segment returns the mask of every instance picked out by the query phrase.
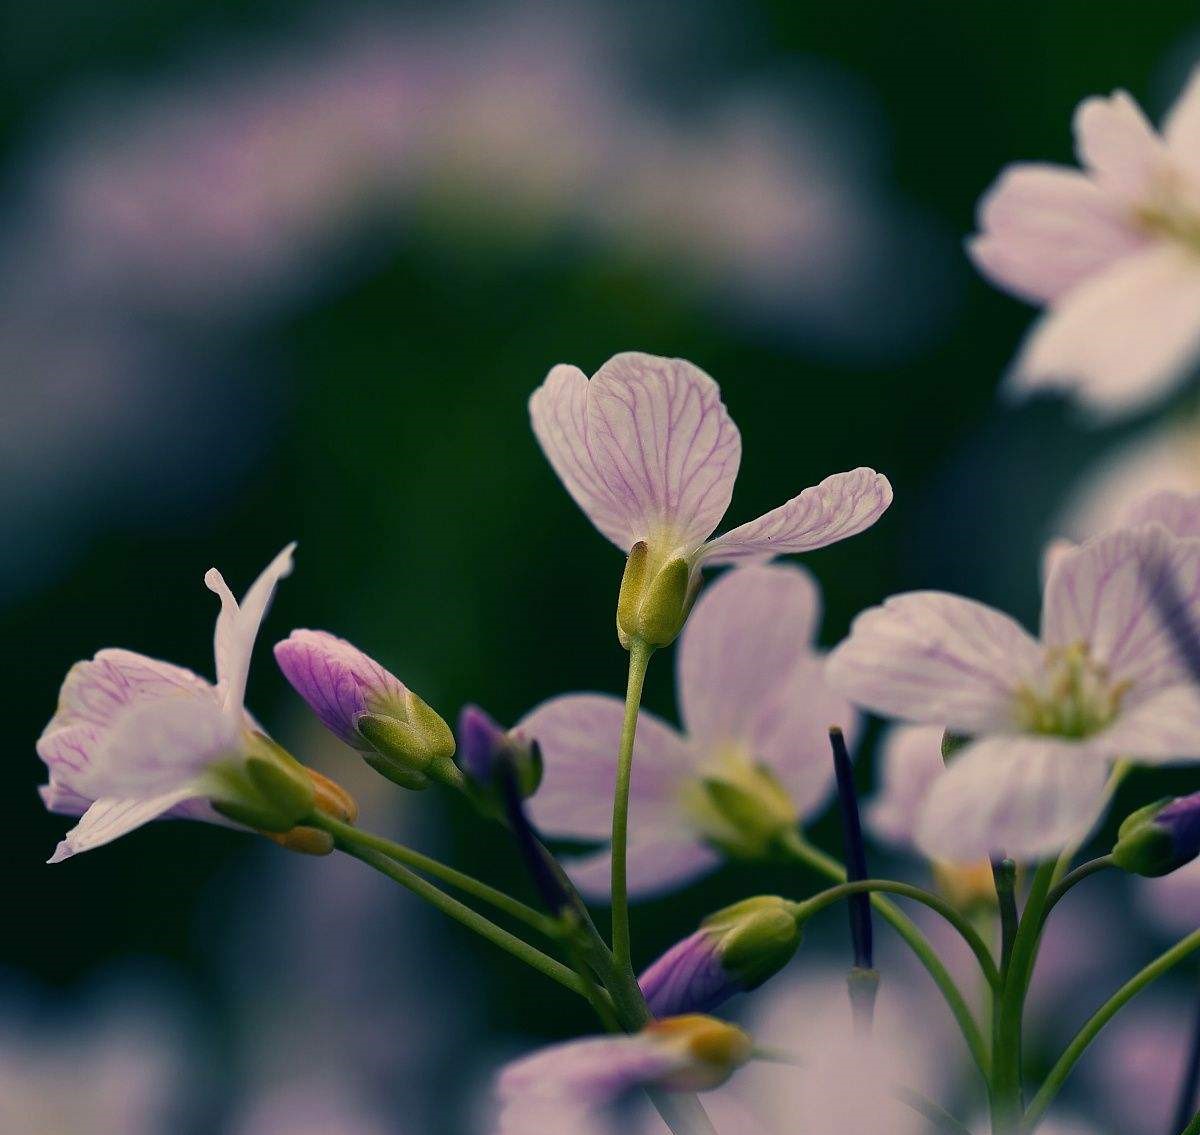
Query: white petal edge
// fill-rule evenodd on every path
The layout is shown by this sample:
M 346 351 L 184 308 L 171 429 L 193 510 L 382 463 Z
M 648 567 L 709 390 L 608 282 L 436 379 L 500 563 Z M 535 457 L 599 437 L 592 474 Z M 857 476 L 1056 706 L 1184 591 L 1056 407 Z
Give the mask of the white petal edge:
M 1027 736 L 995 736 L 974 742 L 953 756 L 944 775 L 935 781 L 917 820 L 916 842 L 922 852 L 932 858 L 971 863 L 985 857 L 1009 856 L 1020 862 L 1034 862 L 1050 857 L 1086 837 L 1104 810 L 1109 764 L 1101 754 L 1082 745 L 1047 737 Z
M 160 817 L 189 798 L 195 797 L 195 788 L 186 787 L 151 798 L 128 798 L 110 797 L 100 799 L 91 804 L 78 823 L 59 844 L 49 863 L 59 863 L 77 854 L 97 848 L 113 841 Z

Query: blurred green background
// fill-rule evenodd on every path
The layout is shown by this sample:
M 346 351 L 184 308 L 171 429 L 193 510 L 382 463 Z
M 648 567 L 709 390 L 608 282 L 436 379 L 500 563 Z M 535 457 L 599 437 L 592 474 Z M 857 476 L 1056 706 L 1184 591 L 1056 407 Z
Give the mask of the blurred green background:
M 229 235 L 237 253 L 194 288 L 171 260 L 188 254 L 159 234 L 161 265 L 141 282 L 105 266 L 145 232 L 133 226 L 108 245 L 77 218 L 103 227 L 103 211 L 60 205 L 104 180 L 74 154 L 128 153 L 133 208 L 160 186 L 147 162 L 172 161 L 199 181 L 198 207 L 217 208 L 228 183 L 205 174 L 220 140 L 136 149 L 138 132 L 170 134 L 150 112 L 244 81 L 269 84 L 349 16 L 342 4 L 115 1 L 6 6 L 0 99 L 6 313 L 0 315 L 0 382 L 16 412 L 0 434 L 0 623 L 7 679 L 0 690 L 9 741 L 4 970 L 64 992 L 115 966 L 166 968 L 191 999 L 223 1093 L 205 1103 L 209 1123 L 238 1091 L 236 1012 L 244 993 L 224 964 L 231 924 L 263 918 L 275 847 L 202 825 L 160 824 L 52 870 L 43 863 L 66 825 L 40 809 L 35 741 L 71 662 L 117 644 L 211 673 L 213 601 L 201 578 L 216 563 L 238 593 L 287 539 L 298 539 L 297 571 L 281 588 L 260 645 L 248 703 L 284 742 L 362 787 L 352 755 L 321 739 L 274 666 L 268 647 L 297 625 L 332 629 L 376 655 L 450 719 L 470 699 L 508 722 L 555 692 L 621 689 L 625 659 L 612 628 L 621 561 L 557 485 L 529 431 L 525 400 L 554 362 L 574 362 L 588 372 L 624 348 L 684 356 L 716 376 L 744 439 L 744 458 L 729 520 L 749 519 L 831 472 L 869 463 L 892 478 L 897 503 L 872 532 L 808 559 L 827 596 L 822 642 L 837 642 L 855 611 L 907 586 L 946 587 L 1036 617 L 1038 549 L 1070 487 L 1094 459 L 1143 426 L 1089 429 L 1061 405 L 1003 406 L 996 389 L 1031 314 L 975 277 L 961 250 L 979 195 L 1009 160 L 1070 160 L 1070 112 L 1084 95 L 1126 86 L 1157 116 L 1171 100 L 1200 44 L 1196 6 L 1183 2 L 788 3 L 355 9 L 420 45 L 440 26 L 438 52 L 458 43 L 467 69 L 486 68 L 502 28 L 542 26 L 623 62 L 608 75 L 623 114 L 685 129 L 701 154 L 725 99 L 767 91 L 786 128 L 814 122 L 817 139 L 790 140 L 789 169 L 835 170 L 881 259 L 862 258 L 863 280 L 822 300 L 828 248 L 799 290 L 788 273 L 806 270 L 803 239 L 761 278 L 717 256 L 697 267 L 694 244 L 740 228 L 762 203 L 727 192 L 673 243 L 654 239 L 671 203 L 642 227 L 611 220 L 606 199 L 627 184 L 622 177 L 524 196 L 501 177 L 507 134 L 498 132 L 499 165 L 471 170 L 471 130 L 458 135 L 456 160 L 372 188 L 370 207 L 334 202 L 351 215 L 256 290 L 248 285 L 255 230 Z M 422 925 L 434 944 L 420 976 L 431 1005 L 409 1020 L 413 1048 L 443 985 L 471 1001 L 436 1073 L 449 1086 L 486 1036 L 500 1054 L 529 1037 L 578 1032 L 586 1016 L 455 927 Z M 409 799 L 381 784 L 370 800 L 379 823 L 499 884 L 529 892 L 503 836 L 435 792 Z M 735 868 L 636 912 L 637 954 L 644 961 L 720 902 L 797 880 Z M 137 382 L 124 389 L 120 359 L 99 381 L 90 370 L 111 324 L 136 346 Z M 647 706 L 674 714 L 670 661 L 653 666 Z M 397 943 L 381 932 L 360 962 L 387 982 Z M 465 1123 L 470 1107 L 460 1100 L 428 1128 Z M 565 138 L 538 126 L 532 134 L 557 158 Z M 287 943 L 271 959 L 287 998 Z M 402 935 L 413 900 L 391 894 Z M 286 148 L 262 161 L 263 177 L 289 159 Z M 242 101 L 217 117 L 233 130 Z M 81 259 L 57 284 L 56 264 Z M 160 306 L 164 280 L 180 285 Z

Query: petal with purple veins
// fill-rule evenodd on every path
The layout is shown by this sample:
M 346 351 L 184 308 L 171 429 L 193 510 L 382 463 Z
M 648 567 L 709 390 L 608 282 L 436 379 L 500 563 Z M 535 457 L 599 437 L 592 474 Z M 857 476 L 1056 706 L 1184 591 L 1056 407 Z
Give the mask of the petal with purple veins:
M 702 563 L 717 564 L 812 551 L 861 533 L 876 522 L 892 502 L 892 489 L 886 477 L 868 468 L 857 469 L 833 475 L 755 520 L 742 525 L 705 544 L 698 557 Z
M 99 799 L 90 806 L 78 823 L 59 844 L 49 863 L 58 863 L 76 854 L 102 846 L 164 815 L 194 795 L 194 789 L 184 787 L 150 798 L 141 797 L 133 798 L 109 797 Z
M 1015 701 L 1017 690 L 1037 676 L 1043 660 L 1040 644 L 1011 618 L 980 603 L 947 593 L 928 591 L 898 595 L 856 617 L 849 636 L 829 656 L 826 675 L 832 686 L 860 705 L 884 715 L 946 727 L 970 734 L 1016 728 Z

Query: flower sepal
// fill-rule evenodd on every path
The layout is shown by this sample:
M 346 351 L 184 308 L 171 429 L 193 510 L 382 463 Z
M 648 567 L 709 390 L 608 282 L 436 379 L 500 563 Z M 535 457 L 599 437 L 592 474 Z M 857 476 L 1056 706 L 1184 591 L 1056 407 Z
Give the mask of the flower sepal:
M 203 778 L 203 789 L 216 811 L 234 821 L 267 832 L 287 832 L 312 811 L 317 795 L 308 770 L 279 745 L 262 733 L 252 732 L 246 735 L 246 748 L 241 758 L 218 762 L 206 771 Z
M 358 805 L 354 797 L 342 786 L 328 777 L 310 768 L 305 768 L 314 789 L 313 811 L 329 816 L 343 823 L 352 824 L 358 819 Z M 335 845 L 333 837 L 327 832 L 319 828 L 301 824 L 282 832 L 262 832 L 270 839 L 286 849 L 307 855 L 322 856 L 332 853 Z
M 716 940 L 716 949 L 723 969 L 735 979 L 742 990 L 752 991 L 780 971 L 794 956 L 802 940 L 802 931 L 798 916 L 801 905 L 776 895 L 760 895 L 738 902 L 711 914 L 701 924 L 702 930 Z
M 629 649 L 631 642 L 639 640 L 652 647 L 664 647 L 670 645 L 681 631 L 694 598 L 696 577 L 692 565 L 685 556 L 673 555 L 663 558 L 652 553 L 647 542 L 643 540 L 634 544 L 629 553 L 619 592 L 617 612 L 618 637 L 623 647 Z
M 1117 865 L 1127 872 L 1149 877 L 1156 877 L 1168 874 L 1196 859 L 1200 852 L 1200 792 L 1185 797 L 1160 799 L 1133 812 L 1121 823 L 1112 854 Z
M 455 750 L 455 739 L 447 723 L 422 699 L 410 690 L 402 700 L 393 704 L 395 712 L 386 714 L 373 712 L 360 715 L 355 722 L 356 731 L 371 749 L 362 753 L 367 763 L 378 772 L 401 787 L 416 790 L 426 789 L 433 780 L 458 782 L 457 770 L 452 761 Z
M 705 1091 L 719 1087 L 753 1055 L 753 1042 L 745 1032 L 736 1026 L 704 1014 L 685 1014 L 654 1021 L 645 1026 L 641 1035 L 666 1048 L 678 1048 L 687 1056 L 686 1064 L 660 1079 L 660 1086 L 673 1091 Z

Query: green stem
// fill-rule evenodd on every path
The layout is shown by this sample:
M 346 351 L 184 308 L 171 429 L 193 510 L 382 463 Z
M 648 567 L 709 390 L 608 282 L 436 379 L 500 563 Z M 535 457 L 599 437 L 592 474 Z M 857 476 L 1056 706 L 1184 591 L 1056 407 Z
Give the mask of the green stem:
M 1041 865 L 1035 873 L 1013 944 L 1012 952 L 1003 987 L 996 1001 L 991 1102 L 993 1135 L 1014 1135 L 1019 1129 L 1023 1107 L 1022 1062 L 1022 1035 L 1024 1002 L 1037 952 L 1044 908 L 1057 865 L 1052 861 Z
M 1200 1112 L 1198 1112 L 1181 1132 L 1181 1135 L 1200 1135 Z
M 1073 887 L 1091 875 L 1115 865 L 1112 855 L 1108 854 L 1088 861 L 1063 876 L 1059 882 L 1051 889 L 1048 895 L 1042 917 L 1043 924 L 1051 911 Z
M 445 914 L 566 988 L 586 999 L 588 994 L 579 976 L 569 968 L 455 899 L 407 868 L 379 852 L 343 843 L 335 835 L 335 841 L 341 850 L 365 863 L 411 891 Z
M 976 957 L 990 986 L 997 987 L 1000 982 L 1000 976 L 987 945 L 967 919 L 942 897 L 922 888 L 896 881 L 879 879 L 869 879 L 839 884 L 800 903 L 805 919 L 849 895 L 865 893 L 887 893 L 912 899 L 935 911 L 960 933 Z
M 985 1077 L 989 1075 L 990 1061 L 986 1045 L 979 1027 L 963 995 L 939 957 L 919 928 L 890 901 L 877 894 L 871 897 L 872 905 L 909 946 L 935 982 L 955 1018 L 975 1062 Z M 845 882 L 845 870 L 837 860 L 808 843 L 797 829 L 789 829 L 782 841 L 782 848 L 799 862 L 837 882 Z
M 1086 1023 L 1050 1071 L 1025 1115 L 1025 1129 L 1031 1132 L 1058 1092 L 1077 1061 L 1106 1024 L 1135 996 L 1144 988 L 1200 948 L 1200 930 L 1195 930 L 1146 966 L 1120 988 Z
M 612 950 L 617 968 L 632 973 L 627 891 L 627 857 L 629 801 L 634 745 L 643 686 L 653 648 L 638 638 L 629 643 L 629 665 L 624 717 L 620 739 L 612 821 L 611 858 Z
M 1001 974 L 1007 974 L 1019 924 L 1019 918 L 1016 903 L 1015 889 L 1016 867 L 1013 860 L 1006 858 L 993 865 L 993 876 L 997 895 L 1001 926 Z
M 552 919 L 505 893 L 463 872 L 412 849 L 381 836 L 365 831 L 322 814 L 318 819 L 309 819 L 306 823 L 323 828 L 343 843 L 378 852 L 406 866 L 421 871 L 495 907 L 547 937 L 555 938 L 559 937 L 559 925 Z

